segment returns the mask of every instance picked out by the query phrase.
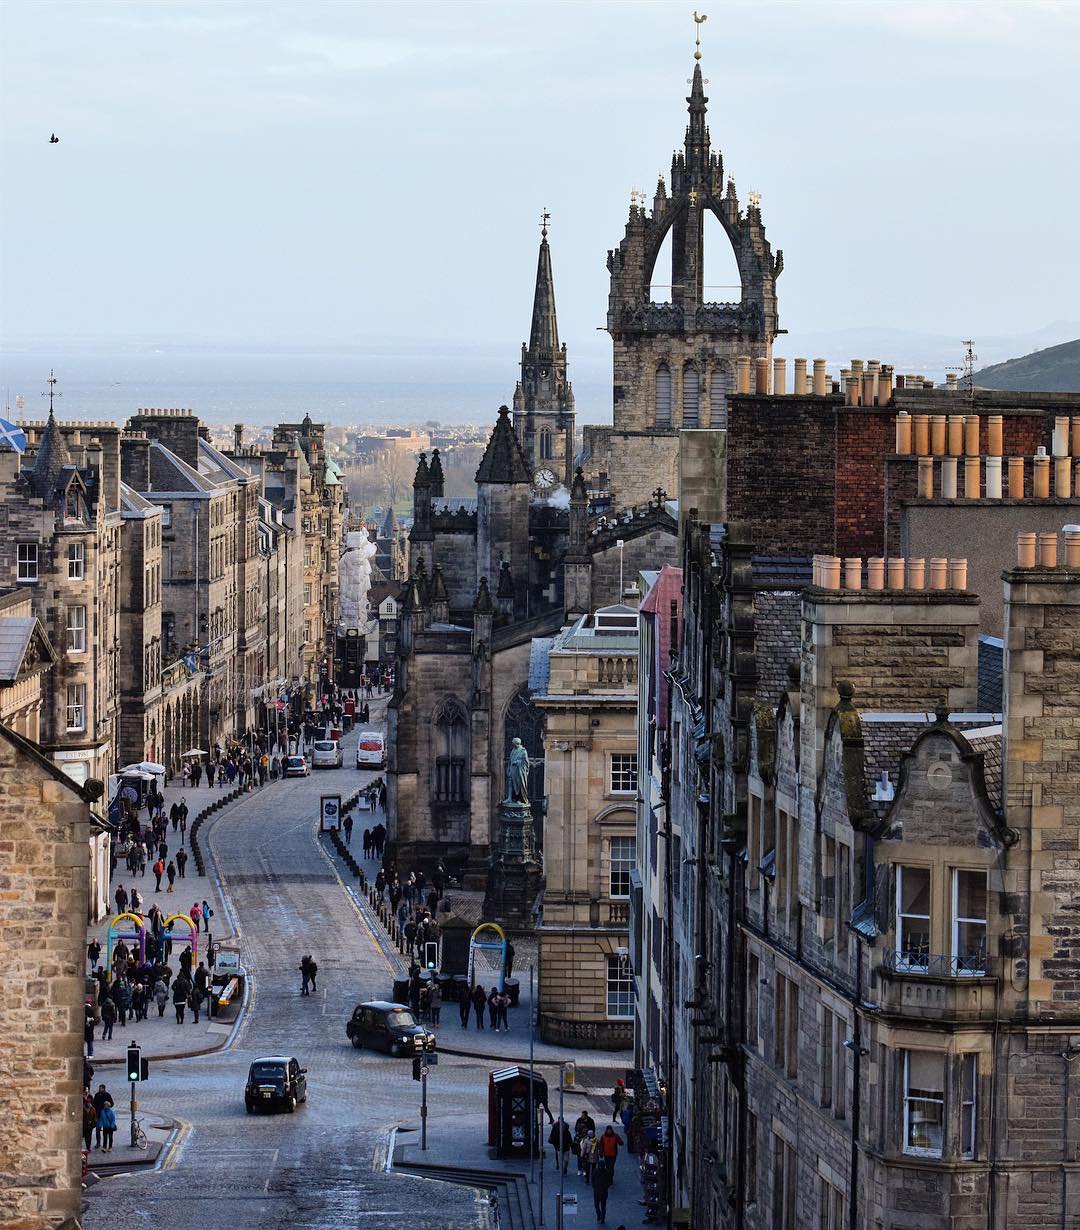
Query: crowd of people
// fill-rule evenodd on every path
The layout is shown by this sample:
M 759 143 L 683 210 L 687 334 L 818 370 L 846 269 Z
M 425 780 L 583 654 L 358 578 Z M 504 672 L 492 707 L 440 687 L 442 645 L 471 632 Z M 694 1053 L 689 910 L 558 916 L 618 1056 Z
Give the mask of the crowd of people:
M 556 1169 L 567 1175 L 571 1156 L 576 1160 L 577 1174 L 592 1190 L 596 1219 L 599 1224 L 606 1223 L 607 1203 L 610 1190 L 614 1183 L 619 1149 L 625 1146 L 625 1139 L 609 1123 L 601 1132 L 587 1110 L 583 1110 L 571 1130 L 564 1119 L 552 1120 L 548 1141 L 554 1153 Z M 616 1083 L 612 1098 L 614 1109 L 612 1123 L 620 1122 L 628 1125 L 630 1110 L 622 1080 Z

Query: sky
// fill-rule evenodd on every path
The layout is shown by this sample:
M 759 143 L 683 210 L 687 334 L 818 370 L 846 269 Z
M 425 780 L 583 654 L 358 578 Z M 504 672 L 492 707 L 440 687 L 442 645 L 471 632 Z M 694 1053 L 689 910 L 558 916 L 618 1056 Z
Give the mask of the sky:
M 683 135 L 694 31 L 690 4 L 659 2 L 329 3 L 220 0 L 214 3 L 3 0 L 0 28 L 0 347 L 164 340 L 212 345 L 519 344 L 528 330 L 540 211 L 548 208 L 561 330 L 573 353 L 606 348 L 607 251 L 621 240 L 631 189 L 651 191 Z M 967 335 L 1038 329 L 1055 320 L 1074 319 L 1079 255 L 1074 204 L 1080 195 L 1075 48 L 1080 37 L 1080 3 L 750 3 L 698 1 L 709 15 L 701 31 L 711 133 L 742 198 L 758 190 L 768 237 L 786 256 L 779 288 L 781 324 L 793 332 L 873 326 Z M 728 282 L 729 255 L 707 255 L 706 282 Z

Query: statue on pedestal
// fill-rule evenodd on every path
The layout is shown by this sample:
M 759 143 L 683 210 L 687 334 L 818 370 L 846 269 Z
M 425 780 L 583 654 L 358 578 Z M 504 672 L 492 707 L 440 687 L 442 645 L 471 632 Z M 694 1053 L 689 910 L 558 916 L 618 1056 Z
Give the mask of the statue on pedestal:
M 530 765 L 530 758 L 519 737 L 514 737 L 506 768 L 506 793 L 504 802 L 510 804 L 529 804 L 528 788 Z
M 506 766 L 505 796 L 499 806 L 497 852 L 491 869 L 485 903 L 485 915 L 516 929 L 531 929 L 533 905 L 539 889 L 541 870 L 535 847 L 532 806 L 529 797 L 530 757 L 520 738 L 514 736 Z

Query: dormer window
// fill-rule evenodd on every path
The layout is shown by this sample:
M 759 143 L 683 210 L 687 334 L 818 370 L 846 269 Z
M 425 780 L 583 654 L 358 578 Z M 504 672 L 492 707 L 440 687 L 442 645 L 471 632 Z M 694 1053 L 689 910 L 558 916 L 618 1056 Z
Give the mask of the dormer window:
M 953 874 L 952 912 L 953 916 L 952 954 L 954 973 L 979 977 L 985 973 L 987 949 L 987 875 L 985 871 L 954 869 Z
M 81 504 L 78 489 L 73 486 L 68 488 L 65 497 L 65 517 L 68 519 L 81 519 Z
M 925 868 L 897 865 L 896 870 L 896 946 L 897 968 L 925 972 L 928 966 L 930 951 L 930 871 Z

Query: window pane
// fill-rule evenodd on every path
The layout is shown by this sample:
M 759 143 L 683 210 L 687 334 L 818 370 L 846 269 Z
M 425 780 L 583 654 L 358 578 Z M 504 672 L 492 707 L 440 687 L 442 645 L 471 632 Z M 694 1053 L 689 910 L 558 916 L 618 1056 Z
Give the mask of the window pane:
M 610 760 L 611 772 L 611 793 L 635 793 L 637 785 L 637 752 L 626 752 L 624 753 L 613 753 Z
M 907 967 L 924 969 L 928 966 L 930 949 L 930 874 L 928 869 L 897 866 L 897 910 L 896 941 L 898 955 Z
M 906 867 L 900 867 L 901 913 L 929 917 L 930 909 L 930 872 L 925 869 Z
M 630 888 L 631 872 L 635 859 L 636 838 L 632 837 L 614 837 L 610 843 L 610 862 L 609 893 L 610 897 L 630 897 Z
M 929 1052 L 909 1051 L 905 1053 L 905 1151 L 941 1156 L 942 1132 L 944 1101 L 944 1055 Z
M 630 962 L 619 955 L 612 955 L 607 957 L 607 1014 L 609 1018 L 622 1019 L 634 1017 L 634 987 Z
M 978 1058 L 976 1054 L 966 1054 L 961 1057 L 961 1152 L 964 1157 L 974 1157 L 976 1143 L 977 1121 L 977 1062 Z

